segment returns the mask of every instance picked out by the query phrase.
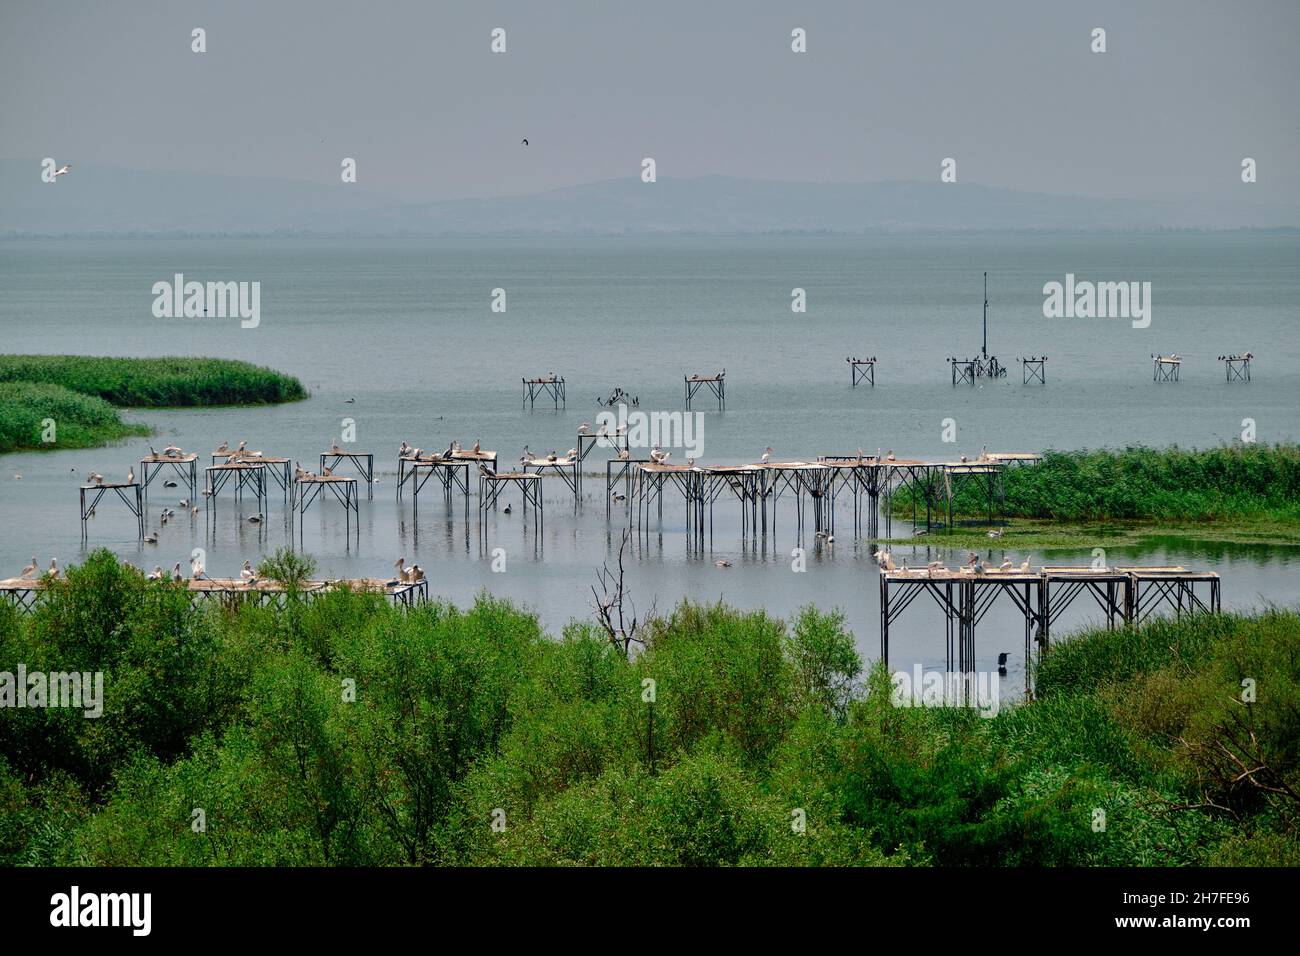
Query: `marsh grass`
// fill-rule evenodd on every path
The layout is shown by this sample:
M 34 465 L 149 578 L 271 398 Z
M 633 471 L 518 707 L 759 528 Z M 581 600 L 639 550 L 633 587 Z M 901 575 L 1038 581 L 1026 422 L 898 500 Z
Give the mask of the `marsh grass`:
M 262 404 L 306 399 L 308 393 L 296 378 L 242 361 L 194 358 L 129 359 L 57 355 L 9 355 L 0 355 L 0 453 L 24 449 L 78 448 L 98 446 L 132 436 L 151 434 L 149 426 L 123 422 L 115 407 L 181 407 Z M 53 418 L 57 427 L 57 443 L 42 442 L 42 419 Z
M 131 437 L 151 434 L 147 426 L 124 422 L 118 410 L 102 399 L 72 391 L 59 385 L 18 382 L 0 383 L 0 453 L 24 449 L 60 449 L 94 447 Z M 43 441 L 45 419 L 52 419 L 56 427 L 52 444 Z
M 1012 519 L 1104 525 L 1146 522 L 1159 525 L 1205 523 L 1233 526 L 1277 525 L 1294 529 L 1300 522 L 1300 446 L 1293 444 L 1247 444 L 1204 449 L 1130 447 L 1122 450 L 1047 452 L 1039 463 L 1005 469 L 1005 517 Z M 984 519 L 988 509 L 982 491 L 973 483 L 960 486 L 954 499 L 954 519 Z M 893 514 L 906 517 L 911 515 L 916 491 L 908 487 L 893 498 Z M 925 501 L 918 501 L 922 514 Z
M 56 384 L 76 392 L 98 397 L 118 407 L 175 407 L 262 404 L 300 400 L 307 397 L 307 391 L 296 378 L 243 361 L 203 358 L 121 358 L 60 355 L 0 355 L 0 382 L 26 382 Z

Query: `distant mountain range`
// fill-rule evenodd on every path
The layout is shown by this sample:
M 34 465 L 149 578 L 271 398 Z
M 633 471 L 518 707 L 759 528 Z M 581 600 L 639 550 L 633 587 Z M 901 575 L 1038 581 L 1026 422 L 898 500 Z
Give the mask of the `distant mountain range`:
M 0 238 L 51 237 L 347 236 L 352 237 L 702 235 L 797 233 L 851 234 L 946 231 L 1148 231 L 1166 229 L 1300 228 L 1300 206 L 1218 201 L 1210 202 L 1101 199 L 1025 192 L 961 183 L 799 183 L 709 176 L 644 183 L 635 178 L 605 181 L 514 197 L 405 203 L 365 191 L 363 186 L 169 172 L 157 173 L 78 165 L 55 185 L 41 182 L 37 160 L 0 160 Z

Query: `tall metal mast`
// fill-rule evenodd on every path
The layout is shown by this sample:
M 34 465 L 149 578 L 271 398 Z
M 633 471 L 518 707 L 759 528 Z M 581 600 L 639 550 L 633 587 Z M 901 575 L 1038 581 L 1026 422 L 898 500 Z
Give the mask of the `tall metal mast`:
M 988 306 L 987 289 L 987 272 L 984 272 L 984 292 L 983 315 L 983 339 L 982 354 L 987 359 L 987 310 Z

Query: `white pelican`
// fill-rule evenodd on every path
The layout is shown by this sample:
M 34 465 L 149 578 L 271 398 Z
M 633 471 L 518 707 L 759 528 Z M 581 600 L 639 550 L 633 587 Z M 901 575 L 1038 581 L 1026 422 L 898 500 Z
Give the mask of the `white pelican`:
M 20 574 L 20 579 L 29 579 L 34 578 L 38 567 L 36 556 L 33 556 L 30 564 L 23 568 Z
M 182 574 L 180 562 L 176 562 L 172 570 L 172 577 L 174 581 L 179 582 L 184 580 L 183 574 Z
M 190 503 L 188 499 L 184 498 L 179 500 L 179 506 L 183 508 L 189 507 Z
M 580 424 L 578 430 L 578 434 L 583 435 L 587 434 L 590 427 L 590 425 L 587 421 Z
M 1008 557 L 1003 560 L 999 566 L 999 570 L 1005 572 L 1013 570 L 1014 566 L 1012 561 Z
M 773 450 L 771 446 L 765 447 L 765 449 L 761 457 L 762 464 L 767 464 L 770 460 Z
M 1000 529 L 994 529 L 987 532 L 987 536 L 994 539 L 999 538 L 1003 535 L 1003 531 Z
M 70 164 L 64 164 L 63 166 L 53 172 L 50 182 L 57 182 L 57 178 L 67 174 L 70 169 Z
M 256 573 L 252 567 L 250 560 L 245 560 L 241 569 L 240 574 L 241 581 L 245 584 L 250 586 L 255 583 L 257 578 Z
M 1030 562 L 1027 556 L 1026 558 L 1022 563 L 1019 570 L 1022 572 L 1028 572 L 1030 569 Z
M 629 452 L 627 448 L 620 448 L 618 451 L 618 458 L 621 460 L 626 460 L 630 458 Z
M 578 453 L 576 448 L 571 448 L 567 453 L 566 458 L 570 460 L 576 458 Z
M 720 568 L 728 568 L 732 566 L 732 562 L 726 559 L 719 559 L 715 561 L 715 565 Z
M 236 454 L 242 454 L 246 449 L 246 441 L 241 440 L 236 450 Z
M 205 576 L 203 564 L 198 558 L 192 558 L 190 562 L 191 572 L 191 577 L 195 580 L 201 580 Z
M 147 575 L 147 580 L 155 581 L 162 580 L 164 576 L 164 572 L 160 565 L 156 565 L 154 570 Z
M 659 460 L 659 464 L 667 464 L 671 456 L 671 452 L 663 452 Z
M 134 470 L 132 465 L 128 470 L 126 481 L 127 484 L 132 484 L 135 480 Z
M 224 440 L 218 447 L 215 451 L 216 454 L 223 454 L 227 452 L 229 447 L 228 440 Z
M 405 568 L 405 561 L 404 557 L 399 557 L 394 564 L 397 580 L 405 583 L 408 579 L 408 573 Z
M 86 481 L 87 484 L 91 484 L 98 485 L 103 483 L 104 479 L 102 475 L 93 471 L 88 474 Z
M 650 451 L 649 456 L 652 461 L 656 463 L 661 463 L 665 454 L 656 446 Z

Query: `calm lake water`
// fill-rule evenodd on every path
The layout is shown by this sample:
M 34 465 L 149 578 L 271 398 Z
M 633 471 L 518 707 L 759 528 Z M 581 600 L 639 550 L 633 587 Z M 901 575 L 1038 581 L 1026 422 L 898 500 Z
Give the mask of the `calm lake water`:
M 606 522 L 601 482 L 589 481 L 580 513 L 560 481 L 548 485 L 545 528 L 536 536 L 519 512 L 490 515 L 481 535 L 475 504 L 446 506 L 429 485 L 418 509 L 394 499 L 396 446 L 404 439 L 426 449 L 477 440 L 513 461 L 527 442 L 534 452 L 567 451 L 581 421 L 596 421 L 596 398 L 622 386 L 646 411 L 682 409 L 683 374 L 727 369 L 726 413 L 703 407 L 703 461 L 752 462 L 770 444 L 780 460 L 884 448 L 906 458 L 1143 444 L 1205 446 L 1236 440 L 1250 417 L 1262 442 L 1300 439 L 1300 238 L 1293 235 L 1025 236 L 952 237 L 375 241 L 65 241 L 0 243 L 0 327 L 8 351 L 138 356 L 195 355 L 246 359 L 297 375 L 313 392 L 309 401 L 269 409 L 135 410 L 128 417 L 156 426 L 155 446 L 173 442 L 204 455 L 224 440 L 300 460 L 311 469 L 347 417 L 356 421 L 356 449 L 375 452 L 380 473 L 374 501 L 361 501 L 360 535 L 348 541 L 339 505 L 316 505 L 305 519 L 303 543 L 328 576 L 386 575 L 399 554 L 426 567 L 435 594 L 464 603 L 485 588 L 533 607 L 554 633 L 572 619 L 589 617 L 594 573 L 617 546 L 623 519 Z M 719 508 L 711 546 L 688 554 L 681 503 L 668 499 L 662 532 L 639 544 L 628 581 L 639 606 L 716 599 L 785 615 L 808 603 L 842 608 L 865 656 L 879 653 L 878 592 L 870 545 L 843 530 L 832 547 L 808 540 L 808 571 L 792 574 L 793 522 L 787 518 L 765 547 L 743 549 L 736 508 Z M 14 575 L 32 555 L 75 562 L 82 553 L 76 486 L 89 469 L 121 477 L 147 451 L 145 440 L 105 449 L 5 456 L 0 492 L 0 569 Z M 223 575 L 290 540 L 278 489 L 264 525 L 249 525 L 225 499 L 213 534 L 202 516 L 168 523 L 155 547 L 136 543 L 132 517 L 106 505 L 91 523 L 89 546 L 108 546 L 135 564 L 169 566 L 203 546 L 211 575 Z M 1300 552 L 1292 549 L 1154 543 L 1139 552 L 1110 553 L 1112 563 L 1180 563 L 1222 572 L 1226 608 L 1300 601 Z M 260 281 L 261 325 L 243 330 L 236 319 L 157 319 L 150 287 L 178 272 L 195 281 Z M 1127 319 L 1045 319 L 1042 287 L 1071 273 L 1081 280 L 1151 282 L 1151 327 L 1136 330 Z M 937 611 L 917 603 L 894 631 L 893 662 L 943 665 L 943 633 Z M 1005 380 L 953 389 L 946 358 L 979 350 L 982 276 L 989 271 L 989 349 L 1011 368 Z M 977 632 L 981 667 L 1003 650 L 1013 651 L 1007 691 L 1019 685 L 1021 624 L 1011 605 L 993 610 Z M 520 379 L 554 372 L 567 379 L 568 408 L 521 410 Z M 1227 384 L 1217 355 L 1250 350 L 1256 355 L 1249 385 Z M 1017 355 L 1048 355 L 1047 387 L 1022 385 Z M 850 388 L 849 356 L 877 356 L 876 388 Z M 1180 383 L 1152 383 L 1152 352 L 1183 356 Z M 180 495 L 153 485 L 150 522 Z M 1031 554 L 1033 562 L 1083 562 L 1087 554 Z M 807 314 L 791 313 L 791 289 L 806 289 Z M 1081 601 L 1063 623 L 1066 629 L 1093 616 Z M 490 311 L 494 288 L 506 289 L 507 312 Z M 491 571 L 491 549 L 506 551 L 505 573 Z M 955 421 L 957 443 L 942 442 L 943 422 Z M 909 561 L 945 556 L 920 546 Z

